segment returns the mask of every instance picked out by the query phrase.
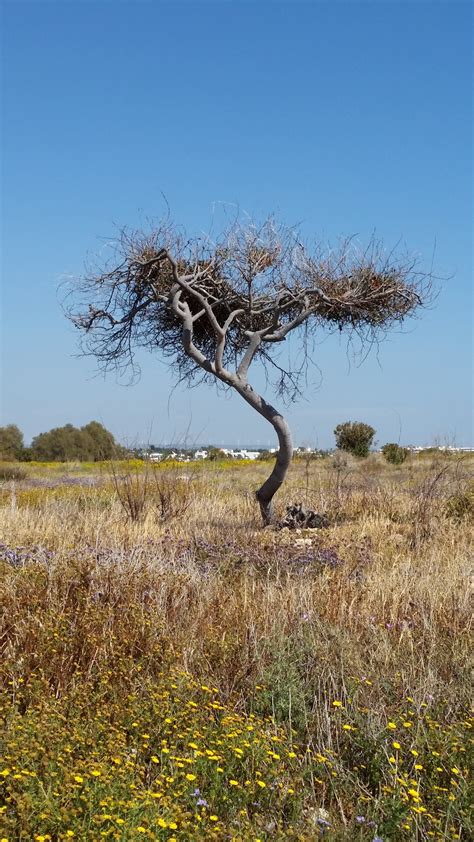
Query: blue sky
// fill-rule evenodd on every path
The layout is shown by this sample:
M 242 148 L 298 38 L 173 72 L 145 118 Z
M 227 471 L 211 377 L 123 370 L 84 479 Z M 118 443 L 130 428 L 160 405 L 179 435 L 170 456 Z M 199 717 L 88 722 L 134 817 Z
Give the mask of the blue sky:
M 472 200 L 471 3 L 456 2 L 231 2 L 7 2 L 3 2 L 3 138 L 1 423 L 18 423 L 27 438 L 53 426 L 99 419 L 123 441 L 158 441 L 184 436 L 198 442 L 273 444 L 272 429 L 236 396 L 219 396 L 211 389 L 176 389 L 167 368 L 153 355 L 142 356 L 142 380 L 132 388 L 96 375 L 93 359 L 77 358 L 77 335 L 62 315 L 56 289 L 63 278 L 81 273 L 85 259 L 97 253 L 118 225 L 141 226 L 164 211 L 163 192 L 176 220 L 193 232 L 208 228 L 223 202 L 260 216 L 273 211 L 288 224 L 301 223 L 305 235 L 325 240 L 356 233 L 363 243 L 375 230 L 389 247 L 401 240 L 429 269 L 435 248 L 434 269 L 442 279 L 436 304 L 402 334 L 394 334 L 359 368 L 349 367 L 345 345 L 333 337 L 321 343 L 316 358 L 324 376 L 319 386 L 308 387 L 305 400 L 286 409 L 297 442 L 330 447 L 334 425 L 345 420 L 364 420 L 376 428 L 378 441 L 472 443 L 472 321 L 471 210 Z M 257 370 L 253 382 L 263 385 Z

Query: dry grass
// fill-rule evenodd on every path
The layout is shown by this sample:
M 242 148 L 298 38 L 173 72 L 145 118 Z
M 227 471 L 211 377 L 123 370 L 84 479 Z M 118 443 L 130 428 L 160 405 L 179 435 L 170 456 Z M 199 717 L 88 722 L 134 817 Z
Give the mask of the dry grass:
M 3 669 L 6 688 L 29 684 L 38 675 L 57 699 L 107 674 L 118 692 L 136 692 L 137 672 L 119 664 L 140 664 L 139 682 L 154 681 L 168 664 L 216 687 L 223 703 L 243 715 L 270 716 L 305 750 L 335 753 L 339 790 L 333 782 L 319 791 L 312 771 L 301 786 L 301 812 L 295 838 L 315 838 L 324 829 L 331 839 L 372 839 L 375 831 L 354 823 L 357 812 L 372 818 L 384 840 L 468 838 L 463 810 L 427 808 L 428 818 L 395 794 L 389 772 L 367 773 L 368 757 L 382 746 L 387 766 L 387 721 L 403 721 L 407 697 L 420 718 L 426 705 L 451 746 L 456 725 L 464 716 L 469 702 L 470 583 L 474 529 L 471 511 L 448 502 L 466 493 L 472 478 L 472 462 L 414 460 L 395 468 L 373 457 L 360 463 L 326 459 L 296 463 L 278 506 L 300 501 L 330 515 L 331 527 L 304 533 L 261 529 L 252 492 L 268 470 L 268 464 L 177 467 L 146 479 L 138 466 L 123 474 L 127 495 L 137 494 L 142 504 L 138 517 L 132 517 L 117 492 L 117 476 L 90 470 L 90 485 L 67 485 L 63 478 L 77 473 L 64 466 L 55 481 L 44 484 L 53 472 L 33 466 L 27 479 L 5 483 L 0 493 L 0 526 L 4 544 L 1 599 L 4 606 Z M 257 826 L 260 838 L 291 838 L 283 816 L 278 827 Z M 348 730 L 335 716 L 334 699 L 351 715 Z M 330 827 L 314 823 L 315 809 L 328 809 Z M 246 825 L 234 839 L 254 839 L 257 825 Z M 421 719 L 413 722 L 413 739 L 424 739 L 426 728 Z M 110 838 L 135 839 L 123 830 Z M 195 828 L 191 835 L 176 838 L 201 838 Z M 397 813 L 393 803 L 406 805 Z

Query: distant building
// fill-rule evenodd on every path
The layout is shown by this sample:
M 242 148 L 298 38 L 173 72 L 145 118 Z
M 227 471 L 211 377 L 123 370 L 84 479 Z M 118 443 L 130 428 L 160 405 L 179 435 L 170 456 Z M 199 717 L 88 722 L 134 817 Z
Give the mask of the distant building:
M 242 452 L 241 450 L 243 460 L 244 459 L 255 460 L 260 456 L 260 451 L 250 451 L 244 450 Z
M 445 446 L 434 445 L 420 446 L 412 446 L 408 445 L 407 449 L 414 453 L 420 453 L 427 450 L 437 450 L 441 452 L 460 453 L 469 453 L 474 452 L 474 447 L 467 447 Z

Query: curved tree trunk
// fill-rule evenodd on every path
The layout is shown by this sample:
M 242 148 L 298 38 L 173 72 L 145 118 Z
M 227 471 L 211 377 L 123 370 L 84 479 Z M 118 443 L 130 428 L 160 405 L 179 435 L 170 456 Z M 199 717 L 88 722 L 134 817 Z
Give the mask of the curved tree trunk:
M 278 436 L 279 448 L 275 465 L 270 475 L 256 493 L 260 508 L 264 525 L 271 524 L 273 517 L 272 501 L 275 494 L 284 482 L 293 454 L 293 446 L 290 428 L 281 413 L 268 403 L 247 384 L 243 385 L 233 382 L 233 386 L 246 401 L 268 421 L 272 424 Z

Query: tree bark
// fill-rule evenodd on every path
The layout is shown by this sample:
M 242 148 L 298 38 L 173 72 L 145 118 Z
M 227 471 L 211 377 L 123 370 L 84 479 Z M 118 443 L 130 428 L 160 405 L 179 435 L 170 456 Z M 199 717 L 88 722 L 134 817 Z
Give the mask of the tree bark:
M 273 425 L 278 437 L 279 448 L 275 464 L 271 474 L 256 493 L 264 525 L 270 524 L 273 519 L 272 499 L 284 481 L 293 456 L 293 446 L 290 428 L 281 413 L 266 401 L 248 384 L 247 377 L 248 368 L 262 340 L 262 334 L 257 332 L 252 337 L 247 351 L 236 373 L 226 370 L 223 365 L 223 355 L 226 333 L 232 320 L 240 311 L 238 310 L 230 314 L 223 328 L 214 326 L 217 343 L 215 358 L 213 363 L 204 356 L 193 343 L 193 319 L 189 306 L 179 301 L 179 290 L 176 290 L 171 299 L 171 307 L 183 322 L 182 341 L 185 352 L 204 370 L 215 375 L 219 380 L 235 389 L 244 399 L 254 409 Z M 176 273 L 177 284 L 181 285 Z M 191 293 L 195 294 L 194 290 L 190 289 Z
M 285 480 L 291 461 L 293 453 L 293 446 L 291 432 L 287 422 L 278 410 L 268 403 L 248 384 L 242 385 L 234 381 L 232 384 L 242 397 L 274 427 L 278 437 L 279 449 L 274 467 L 270 475 L 256 493 L 259 504 L 264 525 L 270 524 L 273 520 L 273 510 L 272 501 L 274 496 Z

